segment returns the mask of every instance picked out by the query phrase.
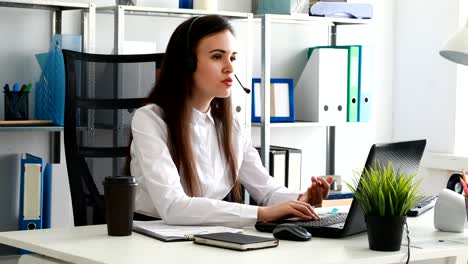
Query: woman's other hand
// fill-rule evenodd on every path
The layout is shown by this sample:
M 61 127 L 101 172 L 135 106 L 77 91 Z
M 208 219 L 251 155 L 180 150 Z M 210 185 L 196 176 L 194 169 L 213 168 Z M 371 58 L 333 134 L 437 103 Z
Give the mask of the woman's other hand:
M 327 177 L 326 181 L 324 178 L 320 177 L 316 177 L 312 176 L 311 179 L 311 185 L 307 190 L 306 192 L 299 196 L 298 200 L 309 204 L 313 206 L 319 205 L 321 204 L 323 199 L 327 198 L 329 192 L 330 186 L 330 185 L 333 181 L 333 177 Z

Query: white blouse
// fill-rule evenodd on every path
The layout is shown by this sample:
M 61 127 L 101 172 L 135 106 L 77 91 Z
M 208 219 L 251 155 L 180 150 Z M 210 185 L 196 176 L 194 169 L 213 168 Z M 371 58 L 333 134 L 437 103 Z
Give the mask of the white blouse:
M 231 190 L 233 186 L 230 179 L 229 169 L 219 148 L 213 117 L 210 112 L 203 113 L 193 109 L 192 114 L 192 121 L 190 125 L 192 148 L 203 197 L 189 197 L 184 190 L 184 180 L 179 174 L 168 149 L 168 132 L 166 123 L 162 120 L 163 110 L 155 104 L 149 104 L 137 110 L 132 121 L 133 140 L 131 146 L 131 174 L 137 177 L 138 184 L 135 205 L 135 210 L 139 213 L 164 219 L 168 224 L 187 225 L 220 225 L 236 227 L 241 227 L 256 224 L 258 206 L 221 201 Z M 233 133 L 233 148 L 238 166 L 237 170 L 240 181 L 254 199 L 261 205 L 271 205 L 297 199 L 299 193 L 293 193 L 270 177 L 267 171 L 262 165 L 258 152 L 252 145 L 250 138 L 245 136 L 238 122 L 234 120 Z

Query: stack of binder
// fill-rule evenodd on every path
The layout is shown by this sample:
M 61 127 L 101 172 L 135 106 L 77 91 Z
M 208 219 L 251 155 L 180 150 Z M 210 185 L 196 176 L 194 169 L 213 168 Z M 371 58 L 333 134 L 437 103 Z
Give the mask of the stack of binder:
M 300 192 L 301 178 L 302 152 L 300 149 L 278 146 L 270 146 L 269 161 L 270 159 L 270 168 L 269 172 L 272 177 L 276 178 L 278 182 L 289 188 L 293 192 Z M 259 147 L 255 148 L 260 152 L 261 151 Z
M 333 124 L 337 123 L 350 122 L 368 121 L 370 108 L 369 101 L 370 92 L 367 90 L 361 94 L 361 82 L 362 46 L 358 45 L 353 45 L 349 46 L 325 46 L 309 48 L 308 52 L 309 58 L 295 88 L 296 112 L 297 120 L 329 123 Z

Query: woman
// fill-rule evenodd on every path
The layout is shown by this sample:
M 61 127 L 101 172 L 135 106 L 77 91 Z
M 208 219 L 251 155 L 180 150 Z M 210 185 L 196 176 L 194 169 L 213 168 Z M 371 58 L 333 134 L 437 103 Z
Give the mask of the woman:
M 148 98 L 148 104 L 136 111 L 132 123 L 133 140 L 131 146 L 131 174 L 138 176 L 139 185 L 135 205 L 136 212 L 149 216 L 162 218 L 167 224 L 194 225 L 221 225 L 237 227 L 252 225 L 258 221 L 272 221 L 295 216 L 305 219 L 318 220 L 318 216 L 314 211 L 313 206 L 318 204 L 328 195 L 330 179 L 311 177 L 311 185 L 304 194 L 292 193 L 286 188 L 275 182 L 262 165 L 257 151 L 252 146 L 250 139 L 245 136 L 239 123 L 233 119 L 231 107 L 231 89 L 234 76 L 234 62 L 236 58 L 235 41 L 232 28 L 228 21 L 220 16 L 212 15 L 192 18 L 179 25 L 171 37 L 168 44 L 158 81 Z M 233 201 L 241 201 L 241 183 L 261 207 L 225 201 L 222 199 L 229 194 Z

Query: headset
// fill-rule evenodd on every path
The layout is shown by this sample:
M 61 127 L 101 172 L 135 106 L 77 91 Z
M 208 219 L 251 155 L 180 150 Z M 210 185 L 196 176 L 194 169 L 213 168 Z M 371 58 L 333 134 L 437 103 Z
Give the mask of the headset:
M 186 61 L 186 67 L 188 71 L 192 73 L 196 71 L 197 63 L 196 58 L 191 49 L 191 46 L 190 35 L 192 27 L 198 19 L 199 19 L 203 16 L 196 16 L 191 22 L 188 27 L 187 32 L 186 42 L 187 44 L 186 50 L 187 54 Z M 235 78 L 239 84 L 248 95 L 251 91 L 251 90 L 243 86 L 243 85 L 238 78 L 236 74 L 234 74 Z
M 186 43 L 187 43 L 186 50 L 187 54 L 186 61 L 186 66 L 188 71 L 191 72 L 195 72 L 197 64 L 196 59 L 191 49 L 191 46 L 190 35 L 192 27 L 195 23 L 197 20 L 201 18 L 201 16 L 198 16 L 194 18 L 189 25 L 187 30 Z

